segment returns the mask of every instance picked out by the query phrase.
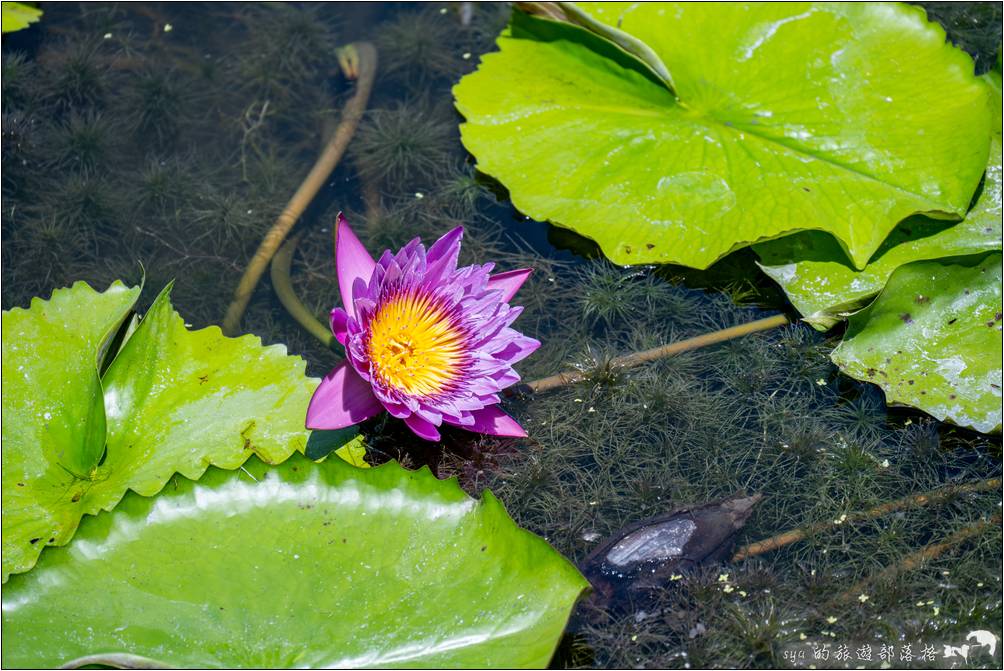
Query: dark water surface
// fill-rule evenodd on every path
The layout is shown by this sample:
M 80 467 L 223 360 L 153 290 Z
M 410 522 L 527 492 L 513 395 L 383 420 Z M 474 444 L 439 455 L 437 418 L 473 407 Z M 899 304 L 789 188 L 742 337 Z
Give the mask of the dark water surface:
M 575 367 L 590 373 L 585 383 L 510 402 L 509 408 L 531 433 L 525 441 L 500 441 L 449 431 L 434 448 L 385 418 L 365 423 L 370 462 L 398 459 L 410 467 L 428 463 L 442 477 L 456 474 L 471 493 L 491 487 L 515 519 L 579 562 L 607 535 L 631 522 L 745 491 L 765 494 L 739 536 L 740 544 L 847 515 L 911 494 L 1001 476 L 1000 441 L 942 425 L 919 413 L 886 409 L 880 391 L 839 375 L 827 358 L 836 338 L 796 324 L 615 374 L 606 365 L 610 358 L 789 309 L 782 296 L 745 253 L 734 254 L 703 274 L 676 268 L 615 268 L 601 259 L 590 241 L 525 218 L 511 208 L 503 188 L 478 175 L 460 142 L 450 88 L 491 46 L 509 16 L 506 5 L 477 3 L 467 26 L 457 5 L 387 3 L 301 4 L 65 4 L 47 5 L 40 25 L 3 39 L 2 303 L 5 310 L 82 279 L 101 289 L 117 278 L 137 283 L 145 272 L 147 302 L 172 278 L 175 307 L 195 328 L 221 322 L 235 286 L 257 245 L 313 163 L 354 89 L 338 68 L 335 49 L 352 41 L 371 40 L 379 52 L 378 77 L 367 115 L 332 178 L 301 221 L 291 277 L 298 296 L 322 319 L 338 300 L 330 242 L 335 213 L 343 209 L 370 250 L 399 247 L 417 234 L 431 240 L 460 223 L 466 226 L 463 263 L 495 261 L 500 270 L 530 266 L 538 270 L 514 301 L 527 307 L 517 325 L 545 345 L 519 368 L 527 380 Z M 1001 530 L 997 525 L 910 571 L 901 568 L 915 554 L 1000 511 L 999 489 L 826 530 L 802 542 L 736 564 L 718 564 L 651 587 L 630 603 L 581 606 L 553 664 L 564 667 L 787 666 L 791 651 L 872 645 L 875 669 L 881 645 L 937 645 L 956 645 L 975 628 L 1001 633 Z M 249 305 L 241 327 L 306 358 L 310 374 L 322 375 L 340 359 L 295 323 L 274 297 L 267 274 Z M 986 70 L 1000 41 L 1000 3 L 934 4 L 929 9 Z M 973 657 L 969 666 L 994 666 L 989 657 Z

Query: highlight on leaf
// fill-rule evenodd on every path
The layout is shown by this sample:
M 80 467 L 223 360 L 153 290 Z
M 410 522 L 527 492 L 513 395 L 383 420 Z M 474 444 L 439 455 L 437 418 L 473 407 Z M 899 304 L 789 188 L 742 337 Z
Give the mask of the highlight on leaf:
M 306 446 L 309 433 L 303 426 L 303 414 L 317 381 L 304 375 L 305 363 L 298 357 L 288 356 L 283 345 L 264 347 L 256 336 L 225 338 L 216 326 L 190 332 L 170 303 L 170 286 L 164 289 L 138 324 L 122 325 L 141 291 L 116 282 L 102 294 L 79 282 L 71 288 L 57 290 L 49 301 L 35 299 L 29 309 L 16 308 L 3 314 L 3 493 L 3 577 L 31 569 L 43 547 L 66 544 L 84 515 L 112 509 L 129 488 L 145 496 L 156 494 L 174 473 L 197 479 L 209 465 L 235 469 L 254 454 L 268 463 L 279 463 Z M 112 338 L 120 328 L 132 329 L 128 338 Z M 99 375 L 99 356 L 103 353 L 108 367 Z M 120 350 L 104 352 L 111 342 Z

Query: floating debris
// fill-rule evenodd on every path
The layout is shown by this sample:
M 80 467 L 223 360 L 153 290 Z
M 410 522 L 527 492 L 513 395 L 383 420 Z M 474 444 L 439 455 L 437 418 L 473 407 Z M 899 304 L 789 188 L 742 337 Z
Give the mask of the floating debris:
M 647 591 L 680 579 L 683 573 L 698 566 L 726 560 L 730 555 L 737 531 L 743 527 L 753 508 L 762 498 L 762 494 L 744 495 L 740 494 L 721 501 L 681 509 L 626 526 L 600 544 L 582 563 L 580 568 L 594 588 L 594 600 L 601 604 L 612 605 L 621 600 L 630 602 Z

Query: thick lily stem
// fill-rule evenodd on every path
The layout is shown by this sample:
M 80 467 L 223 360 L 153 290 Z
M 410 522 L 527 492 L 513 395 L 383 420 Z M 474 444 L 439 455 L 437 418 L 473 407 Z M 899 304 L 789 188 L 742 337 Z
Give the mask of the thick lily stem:
M 364 113 L 371 93 L 376 71 L 377 55 L 375 47 L 366 41 L 354 45 L 359 57 L 356 92 L 346 103 L 343 109 L 341 122 L 307 176 L 263 239 L 242 277 L 223 321 L 222 330 L 229 335 L 234 335 L 238 332 L 241 319 L 253 292 L 271 260 L 293 226 L 325 183 L 343 155 Z
M 1000 527 L 1002 520 L 1002 516 L 998 513 L 988 519 L 984 519 L 958 530 L 940 542 L 930 544 L 915 552 L 908 554 L 896 563 L 885 568 L 876 574 L 868 577 L 856 583 L 850 588 L 833 599 L 833 603 L 849 602 L 865 593 L 869 584 L 890 579 L 899 574 L 919 568 L 960 544 L 983 533 L 993 527 Z
M 756 332 L 767 330 L 790 323 L 786 315 L 777 315 L 732 327 L 651 349 L 614 358 L 610 363 L 611 369 L 620 369 L 629 368 L 687 351 L 726 341 Z M 577 371 L 568 371 L 530 382 L 525 386 L 534 392 L 541 392 L 583 381 L 589 378 L 588 373 Z
M 302 303 L 293 290 L 290 276 L 291 262 L 301 235 L 298 233 L 288 238 L 272 259 L 270 273 L 273 288 L 280 301 L 289 313 L 305 330 L 316 338 L 327 347 L 333 348 L 336 342 L 331 330 L 321 323 L 309 309 Z
M 921 494 L 913 495 L 882 504 L 865 511 L 852 514 L 838 521 L 818 523 L 799 529 L 794 529 L 767 539 L 744 546 L 737 551 L 732 558 L 733 562 L 739 561 L 774 550 L 820 532 L 841 524 L 852 524 L 877 518 L 893 512 L 942 502 L 952 497 L 962 494 L 999 489 L 1002 483 L 1000 477 L 983 481 L 949 486 Z

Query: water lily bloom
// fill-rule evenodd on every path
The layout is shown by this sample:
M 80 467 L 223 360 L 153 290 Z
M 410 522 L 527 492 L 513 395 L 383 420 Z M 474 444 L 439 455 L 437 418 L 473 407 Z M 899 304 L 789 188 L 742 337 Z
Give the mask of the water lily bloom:
M 308 407 L 306 425 L 312 429 L 337 429 L 363 421 L 386 409 L 424 439 L 439 440 L 439 428 L 444 422 L 475 432 L 504 436 L 526 436 L 521 426 L 498 407 L 500 392 L 520 379 L 511 366 L 536 350 L 541 343 L 509 327 L 523 310 L 508 303 L 532 271 L 527 269 L 490 275 L 494 263 L 457 268 L 463 227 L 454 228 L 426 250 L 419 239 L 412 240 L 396 254 L 386 251 L 375 263 L 339 213 L 336 227 L 336 269 L 343 307 L 331 311 L 331 327 L 336 339 L 345 346 L 347 359 L 327 375 L 316 390 Z

